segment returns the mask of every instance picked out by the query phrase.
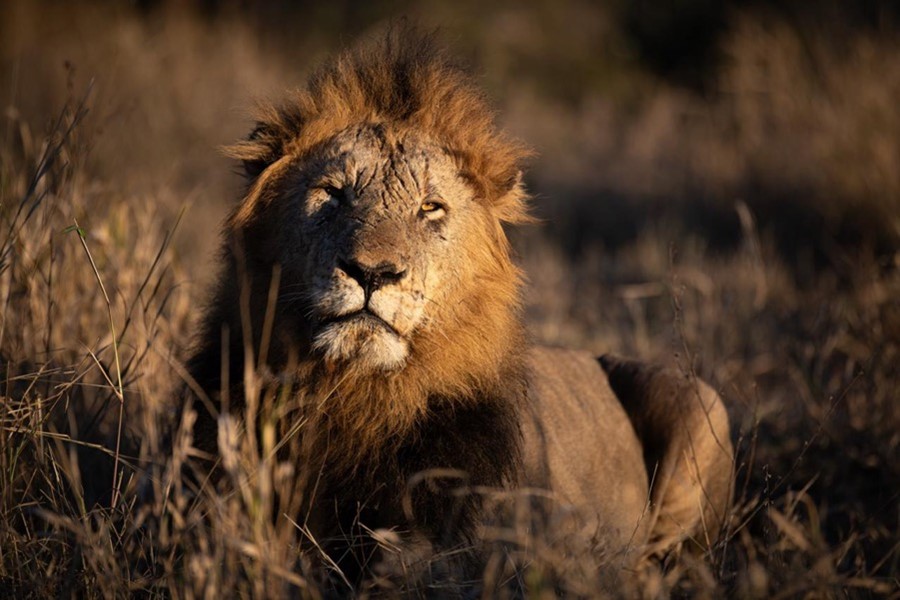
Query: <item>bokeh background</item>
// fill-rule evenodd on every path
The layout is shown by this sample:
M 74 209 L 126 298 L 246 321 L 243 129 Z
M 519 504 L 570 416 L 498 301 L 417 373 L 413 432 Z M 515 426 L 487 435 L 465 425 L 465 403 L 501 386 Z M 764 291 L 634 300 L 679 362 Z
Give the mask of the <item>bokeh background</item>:
M 44 371 L 105 385 L 96 365 L 112 365 L 105 308 L 81 246 L 65 227 L 78 220 L 108 288 L 120 326 L 140 313 L 121 350 L 131 358 L 125 384 L 135 399 L 125 416 L 125 435 L 141 429 L 148 411 L 164 416 L 167 397 L 215 267 L 218 225 L 242 193 L 238 167 L 218 150 L 250 132 L 254 101 L 282 97 L 324 58 L 396 18 L 435 28 L 493 98 L 501 125 L 536 149 L 526 179 L 540 224 L 510 233 L 528 277 L 528 320 L 535 341 L 654 359 L 708 379 L 727 401 L 738 445 L 736 507 L 718 554 L 671 566 L 661 590 L 760 597 L 844 594 L 864 596 L 900 594 L 900 172 L 900 4 L 886 0 L 796 0 L 422 1 L 197 1 L 79 2 L 6 0 L 0 4 L 0 168 L 3 325 L 0 352 L 7 366 L 6 422 L 17 422 L 35 386 L 8 384 Z M 57 391 L 46 391 L 66 435 L 106 444 L 117 435 L 109 390 Z M 3 499 L 8 513 L 38 492 L 28 486 L 9 485 Z M 27 559 L 14 553 L 3 557 L 1 577 L 17 578 Z M 6 518 L 4 535 L 24 549 L 33 538 Z M 101 503 L 110 486 L 81 480 L 81 492 Z M 59 492 L 57 512 L 66 515 L 66 492 Z M 87 409 L 72 417 L 70 401 Z M 57 555 L 35 551 L 45 564 Z M 15 460 L 5 467 L 14 481 Z

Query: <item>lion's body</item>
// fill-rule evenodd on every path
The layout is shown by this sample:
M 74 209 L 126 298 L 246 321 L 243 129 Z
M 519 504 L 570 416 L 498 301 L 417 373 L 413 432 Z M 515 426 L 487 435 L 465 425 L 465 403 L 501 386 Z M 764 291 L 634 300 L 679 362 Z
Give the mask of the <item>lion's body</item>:
M 562 350 L 528 348 L 521 311 L 521 276 L 511 260 L 503 225 L 527 220 L 526 195 L 520 183 L 519 164 L 526 152 L 495 129 L 481 94 L 423 38 L 403 33 L 346 55 L 314 76 L 307 88 L 282 107 L 265 111 L 253 136 L 233 149 L 245 163 L 250 179 L 247 195 L 226 224 L 223 271 L 188 367 L 193 380 L 214 399 L 227 399 L 232 412 L 255 405 L 268 388 L 287 404 L 281 429 L 297 440 L 297 478 L 308 482 L 302 508 L 313 535 L 327 541 L 364 527 L 402 530 L 434 550 L 476 542 L 482 523 L 510 516 L 486 510 L 485 489 L 516 490 L 541 498 L 531 506 L 549 533 L 561 533 L 560 515 L 574 515 L 575 533 L 624 561 L 715 529 L 727 502 L 731 454 L 727 418 L 717 395 L 701 382 L 635 363 Z M 216 408 L 200 409 L 195 434 L 198 448 L 216 454 Z

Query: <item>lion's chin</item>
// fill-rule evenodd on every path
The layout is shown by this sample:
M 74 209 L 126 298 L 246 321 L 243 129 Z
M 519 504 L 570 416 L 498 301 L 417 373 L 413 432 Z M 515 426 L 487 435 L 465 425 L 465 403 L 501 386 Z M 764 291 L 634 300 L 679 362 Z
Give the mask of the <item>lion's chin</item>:
M 404 366 L 409 352 L 408 343 L 385 325 L 372 318 L 356 318 L 327 323 L 313 336 L 313 350 L 322 355 L 325 361 L 331 363 L 352 362 L 354 369 L 372 371 L 394 371 Z

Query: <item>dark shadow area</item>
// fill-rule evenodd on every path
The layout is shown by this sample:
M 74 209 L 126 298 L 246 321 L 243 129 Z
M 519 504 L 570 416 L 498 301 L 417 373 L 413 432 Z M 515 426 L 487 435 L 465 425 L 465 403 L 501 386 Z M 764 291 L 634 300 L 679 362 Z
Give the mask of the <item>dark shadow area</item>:
M 565 203 L 550 203 L 538 191 L 534 214 L 541 220 L 543 231 L 576 263 L 586 255 L 599 250 L 614 253 L 634 243 L 642 233 L 657 231 L 662 224 L 680 237 L 701 239 L 712 254 L 727 255 L 740 249 L 747 242 L 735 204 L 729 205 L 714 197 L 705 197 L 700 189 L 688 198 L 652 197 L 627 197 L 608 190 L 589 190 L 577 187 L 572 189 L 554 188 L 553 193 L 566 199 Z M 870 212 L 847 210 L 837 214 L 824 214 L 808 204 L 815 195 L 815 190 L 768 189 L 757 184 L 733 196 L 748 203 L 755 219 L 756 235 L 773 243 L 782 261 L 791 268 L 799 284 L 808 283 L 822 273 L 833 272 L 846 277 L 855 267 L 852 255 L 874 253 L 887 266 L 900 244 L 890 225 Z
M 790 23 L 797 31 L 824 29 L 838 39 L 853 32 L 874 34 L 891 32 L 900 19 L 900 5 L 889 0 L 865 0 L 858 2 L 843 2 L 839 0 L 808 2 L 801 0 L 638 0 L 619 3 L 618 18 L 629 39 L 638 50 L 641 62 L 647 65 L 656 73 L 670 81 L 704 93 L 714 91 L 714 74 L 725 58 L 721 52 L 721 44 L 738 12 L 752 11 L 767 15 L 774 20 Z

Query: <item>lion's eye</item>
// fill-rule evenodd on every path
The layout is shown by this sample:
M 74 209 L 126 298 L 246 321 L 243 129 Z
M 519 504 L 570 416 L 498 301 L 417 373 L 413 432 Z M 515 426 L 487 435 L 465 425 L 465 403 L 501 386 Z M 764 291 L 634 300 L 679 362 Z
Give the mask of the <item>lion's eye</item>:
M 440 218 L 445 214 L 446 210 L 444 206 L 438 202 L 432 201 L 425 201 L 420 206 L 420 212 L 424 217 L 432 220 Z
M 340 188 L 330 185 L 325 185 L 321 187 L 331 198 L 339 202 L 344 202 L 346 199 L 346 189 Z

